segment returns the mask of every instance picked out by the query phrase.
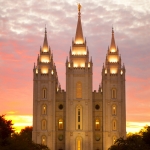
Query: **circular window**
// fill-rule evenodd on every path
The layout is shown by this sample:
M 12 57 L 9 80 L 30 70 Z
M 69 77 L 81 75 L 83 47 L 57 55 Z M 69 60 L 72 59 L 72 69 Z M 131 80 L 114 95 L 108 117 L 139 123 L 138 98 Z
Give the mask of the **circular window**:
M 63 105 L 61 103 L 58 107 L 60 107 L 58 108 L 62 110 L 63 109 Z
M 59 141 L 62 141 L 63 139 L 63 135 L 61 133 L 58 137 Z
M 95 138 L 96 141 L 99 141 L 100 140 L 100 136 L 98 135 L 96 135 Z
M 100 109 L 100 107 L 97 103 L 97 105 L 95 105 L 95 109 L 98 109 L 96 110 Z

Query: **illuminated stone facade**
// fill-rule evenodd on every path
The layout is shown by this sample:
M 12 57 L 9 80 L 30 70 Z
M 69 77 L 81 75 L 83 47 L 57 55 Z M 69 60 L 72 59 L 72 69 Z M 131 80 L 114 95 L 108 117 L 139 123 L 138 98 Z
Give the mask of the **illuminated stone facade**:
M 118 48 L 116 46 L 114 36 L 114 32 L 112 29 L 112 36 L 110 48 L 108 50 L 105 63 L 102 69 L 102 81 L 98 81 L 102 84 L 97 91 L 93 91 L 92 85 L 93 83 L 93 65 L 92 60 L 89 60 L 89 52 L 86 41 L 84 39 L 82 29 L 80 8 L 79 10 L 77 26 L 75 38 L 72 42 L 72 47 L 69 53 L 69 58 L 66 62 L 66 91 L 62 90 L 58 80 L 58 77 L 56 68 L 51 50 L 48 46 L 46 29 L 45 31 L 45 35 L 43 47 L 40 48 L 40 55 L 38 56 L 37 63 L 34 67 L 33 72 L 33 131 L 32 138 L 34 142 L 45 144 L 52 150 L 107 150 L 114 142 L 117 138 L 126 136 L 126 117 L 125 84 L 125 67 L 121 65 L 121 59 Z

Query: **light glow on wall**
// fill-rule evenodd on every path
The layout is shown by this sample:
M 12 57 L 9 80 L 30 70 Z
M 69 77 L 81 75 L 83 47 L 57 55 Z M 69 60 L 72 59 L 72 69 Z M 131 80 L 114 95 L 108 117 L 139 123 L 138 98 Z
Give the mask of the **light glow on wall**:
M 52 76 L 54 73 L 53 69 L 51 72 Z
M 74 65 L 74 67 L 78 67 L 78 64 L 74 63 L 73 67 Z
M 105 69 L 105 74 L 107 74 L 107 69 Z
M 90 68 L 90 63 L 88 63 L 88 68 Z
M 83 63 L 79 65 L 81 66 L 79 67 L 85 67 L 85 63 Z
M 70 63 L 68 63 L 68 67 L 70 68 Z
M 41 68 L 41 73 L 43 74 L 47 74 L 48 72 L 48 68 Z
M 109 62 L 118 62 L 118 59 L 114 58 L 109 58 Z
M 86 52 L 82 51 L 74 51 L 73 50 L 72 55 L 86 55 L 88 53 L 85 51 Z
M 38 74 L 38 69 L 36 67 L 36 74 Z
M 121 76 L 123 74 L 123 70 L 121 70 L 120 74 L 121 72 Z
M 49 63 L 50 61 L 50 60 L 49 56 L 40 56 L 41 60 L 41 62 L 45 63 Z
M 116 74 L 117 73 L 117 69 L 115 68 L 111 68 L 110 71 L 111 74 Z
M 83 40 L 79 40 L 79 39 L 75 41 L 75 44 L 83 44 Z
M 109 51 L 112 52 L 116 52 L 116 50 L 117 49 L 113 48 Z
M 43 48 L 42 52 L 43 51 L 44 52 L 48 52 L 48 48 Z
M 110 62 L 114 62 L 114 63 L 118 62 L 118 55 L 109 55 L 108 58 L 109 63 Z

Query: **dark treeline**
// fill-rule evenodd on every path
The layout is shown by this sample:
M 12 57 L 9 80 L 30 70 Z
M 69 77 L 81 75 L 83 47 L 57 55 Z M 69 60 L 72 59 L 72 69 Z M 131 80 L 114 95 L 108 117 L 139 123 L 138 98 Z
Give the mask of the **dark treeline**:
M 39 144 L 34 143 L 32 140 L 32 127 L 26 127 L 23 129 L 22 129 L 20 133 L 16 133 L 14 129 L 13 130 L 13 125 L 11 120 L 7 120 L 5 119 L 5 115 L 1 115 L 0 118 L 0 150 L 49 150 L 47 146 Z M 117 139 L 114 145 L 113 145 L 108 149 L 111 150 L 150 150 L 150 126 L 147 126 L 138 133 L 136 134 L 132 134 L 128 135 L 126 139 L 122 138 Z
M 117 139 L 114 145 L 113 145 L 108 149 L 111 150 L 150 150 L 150 126 L 146 126 L 148 127 L 144 127 L 144 129 L 142 129 L 139 133 L 135 134 L 132 134 L 128 135 L 126 139 L 122 138 Z
M 5 119 L 5 115 L 1 115 L 0 118 L 0 150 L 49 150 L 47 146 L 39 144 L 32 142 L 32 127 L 26 127 L 23 129 L 22 129 L 20 133 L 16 133 L 12 126 L 13 126 L 12 122 L 11 120 L 7 120 Z

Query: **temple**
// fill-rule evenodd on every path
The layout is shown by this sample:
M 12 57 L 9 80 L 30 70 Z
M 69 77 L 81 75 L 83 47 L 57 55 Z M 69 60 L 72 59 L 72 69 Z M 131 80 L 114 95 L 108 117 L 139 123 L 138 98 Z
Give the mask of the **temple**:
M 52 150 L 106 150 L 120 137 L 126 137 L 126 104 L 125 81 L 125 67 L 121 61 L 121 57 L 119 54 L 119 50 L 115 42 L 114 31 L 112 28 L 112 36 L 110 44 L 107 51 L 105 63 L 102 66 L 102 80 L 98 79 L 100 84 L 98 91 L 93 91 L 93 63 L 91 58 L 90 60 L 90 50 L 89 50 L 83 33 L 81 19 L 81 6 L 79 3 L 78 8 L 78 15 L 77 26 L 75 36 L 71 44 L 72 44 L 71 48 L 69 52 L 69 56 L 66 61 L 66 83 L 66 91 L 61 88 L 58 78 L 57 70 L 53 59 L 53 55 L 51 49 L 48 44 L 46 27 L 45 29 L 45 33 L 43 45 L 40 49 L 40 53 L 37 59 L 37 63 L 34 65 L 33 72 L 33 125 L 32 140 L 36 143 L 47 145 Z

